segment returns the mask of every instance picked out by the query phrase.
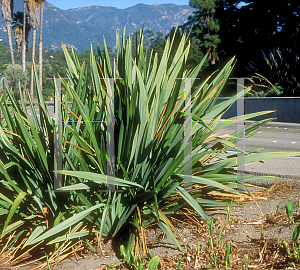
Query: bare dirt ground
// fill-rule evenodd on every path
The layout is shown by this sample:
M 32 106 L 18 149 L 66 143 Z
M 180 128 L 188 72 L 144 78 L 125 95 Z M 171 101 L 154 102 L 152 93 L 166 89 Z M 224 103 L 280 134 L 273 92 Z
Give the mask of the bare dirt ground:
M 269 187 L 247 187 L 252 195 L 247 198 L 236 198 L 237 206 L 231 208 L 230 222 L 228 219 L 227 208 L 207 212 L 214 219 L 214 248 L 209 248 L 209 237 L 207 224 L 202 222 L 186 209 L 171 219 L 183 241 L 183 249 L 180 253 L 160 229 L 154 227 L 146 229 L 146 237 L 148 250 L 152 250 L 154 256 L 158 255 L 162 258 L 158 269 L 178 269 L 178 258 L 181 262 L 181 269 L 225 269 L 224 262 L 226 245 L 230 240 L 232 253 L 231 262 L 226 269 L 246 269 L 246 262 L 249 269 L 300 269 L 300 261 L 288 254 L 281 241 L 284 240 L 290 245 L 294 228 L 300 221 L 299 195 L 300 185 L 300 180 L 281 178 L 271 183 Z M 58 264 L 54 269 L 90 270 L 109 269 L 128 269 L 119 256 L 115 251 L 113 243 L 109 241 L 94 252 L 86 247 L 82 252 L 73 252 L 71 256 Z M 293 215 L 295 226 L 289 219 L 286 213 L 286 204 L 292 200 L 295 208 Z M 43 269 L 36 264 L 32 264 L 27 266 L 6 268 L 20 270 Z M 222 240 L 218 248 L 216 243 L 220 227 L 222 232 Z M 244 257 L 244 253 L 248 256 L 248 260 Z M 288 251 L 293 252 L 291 246 Z M 281 200 L 280 208 L 277 206 Z

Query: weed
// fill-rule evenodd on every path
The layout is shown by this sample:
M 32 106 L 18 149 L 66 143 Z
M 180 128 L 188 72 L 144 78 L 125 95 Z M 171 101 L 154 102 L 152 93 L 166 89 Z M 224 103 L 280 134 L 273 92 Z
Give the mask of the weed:
M 245 269 L 248 270 L 248 255 L 246 254 L 244 254 L 244 257 Z
M 178 270 L 179 270 L 183 269 L 181 267 L 181 261 L 179 257 L 178 262 Z
M 129 250 L 131 249 L 126 250 L 126 248 L 122 245 L 121 244 L 120 249 L 121 253 L 123 257 L 123 261 L 127 263 L 128 266 L 136 270 L 141 270 L 145 269 L 145 266 L 147 265 L 148 270 L 153 270 L 157 269 L 157 268 L 160 263 L 160 257 L 158 256 L 153 256 L 153 252 L 152 255 L 152 256 L 149 262 L 144 265 L 141 257 L 134 254 L 135 253 Z
M 231 244 L 230 242 L 226 244 L 225 253 L 225 260 L 224 258 L 225 269 L 227 269 L 228 261 L 230 265 L 231 261 Z
M 276 218 L 278 215 L 281 202 L 280 200 L 277 206 L 276 213 Z
M 292 214 L 294 210 L 294 206 L 292 201 L 290 201 L 286 206 L 286 212 L 290 220 L 293 224 L 294 225 L 295 225 L 294 218 L 293 220 Z
M 227 215 L 226 219 L 229 223 L 230 221 L 231 215 L 231 211 L 234 199 L 234 197 L 233 197 L 230 203 L 227 204 Z

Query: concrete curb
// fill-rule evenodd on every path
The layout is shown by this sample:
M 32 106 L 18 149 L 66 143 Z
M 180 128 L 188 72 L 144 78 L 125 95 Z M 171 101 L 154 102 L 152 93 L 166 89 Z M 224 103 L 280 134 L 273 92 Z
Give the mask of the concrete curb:
M 266 173 L 241 171 L 239 169 L 237 172 L 238 175 L 243 175 L 245 172 L 245 175 L 267 176 L 274 176 L 279 178 L 274 180 L 270 179 L 262 180 L 248 180 L 246 181 L 247 183 L 262 187 L 264 187 L 268 188 L 272 186 L 272 184 L 281 179 L 285 181 L 300 181 L 300 176 L 290 175 L 282 175 Z

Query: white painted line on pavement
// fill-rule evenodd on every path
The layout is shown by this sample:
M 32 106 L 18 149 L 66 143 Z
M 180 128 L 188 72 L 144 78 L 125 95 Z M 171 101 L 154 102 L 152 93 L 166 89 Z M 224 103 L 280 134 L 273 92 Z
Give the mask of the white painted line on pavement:
M 226 151 L 228 154 L 237 154 L 238 152 L 230 150 Z M 254 154 L 256 153 L 252 153 L 250 154 Z
M 290 142 L 293 143 L 297 143 L 295 142 Z
M 272 142 L 276 142 L 278 141 L 274 141 Z

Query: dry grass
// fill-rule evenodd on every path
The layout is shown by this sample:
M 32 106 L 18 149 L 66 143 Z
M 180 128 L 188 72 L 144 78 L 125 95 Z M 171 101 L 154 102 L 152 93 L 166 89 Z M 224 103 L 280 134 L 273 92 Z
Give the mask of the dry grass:
M 286 214 L 278 213 L 277 217 L 274 213 L 259 218 L 245 221 L 234 219 L 230 222 L 223 219 L 218 219 L 214 221 L 213 237 L 213 249 L 210 248 L 208 240 L 209 238 L 208 227 L 206 223 L 201 221 L 196 214 L 187 208 L 183 208 L 177 212 L 178 213 L 167 220 L 172 223 L 172 227 L 176 229 L 182 227 L 189 228 L 193 237 L 186 245 L 184 251 L 178 255 L 172 256 L 162 256 L 159 269 L 178 269 L 178 262 L 180 259 L 181 265 L 181 269 L 224 269 L 225 253 L 226 246 L 230 241 L 231 247 L 231 262 L 226 269 L 246 269 L 245 264 L 245 255 L 248 255 L 248 269 L 300 269 L 300 261 L 293 254 L 292 242 L 287 239 L 275 239 L 277 236 L 271 239 L 266 238 L 263 233 L 257 238 L 251 238 L 249 243 L 238 241 L 235 239 L 230 240 L 233 230 L 236 225 L 251 226 L 258 227 L 263 226 L 264 230 L 271 230 L 272 228 L 287 227 L 292 224 Z M 4 251 L 14 238 L 15 234 L 5 239 L 0 237 L 0 269 L 10 269 L 12 262 L 18 263 L 18 266 L 30 265 L 34 269 L 45 269 L 47 266 L 45 255 L 34 261 L 23 261 L 29 258 L 29 254 L 24 254 L 16 260 L 15 253 L 20 247 L 11 248 Z M 245 202 L 253 200 L 259 200 L 263 201 L 271 199 L 275 196 L 282 196 L 295 190 L 300 188 L 299 181 L 277 181 L 269 189 L 263 188 L 256 192 L 253 192 L 253 196 L 245 195 L 235 196 L 234 202 Z M 63 260 L 69 256 L 73 256 L 77 260 L 83 250 L 87 250 L 89 248 L 80 241 L 76 243 L 67 241 L 58 248 L 55 253 L 50 255 L 48 259 L 49 263 L 52 267 L 58 263 L 63 265 Z M 223 201 L 231 201 L 232 195 L 225 193 L 218 193 L 214 192 L 210 195 L 217 199 Z M 95 269 L 127 269 L 125 263 L 120 266 L 102 266 Z M 217 238 L 220 227 L 222 230 L 222 236 L 224 238 L 217 247 Z M 207 244 L 198 244 L 198 249 L 192 246 L 197 245 L 203 237 L 207 240 Z M 299 224 L 300 216 L 298 212 L 294 217 L 295 222 Z M 141 255 L 145 264 L 149 261 L 149 257 L 145 255 Z M 281 240 L 285 240 L 287 244 L 287 249 L 283 244 Z M 162 239 L 152 239 L 155 242 L 160 242 Z M 147 243 L 143 243 L 144 250 Z M 96 238 L 95 245 L 99 241 Z M 111 257 L 115 254 L 109 254 Z M 175 195 L 173 199 L 177 199 Z M 148 238 L 147 241 L 152 242 Z

